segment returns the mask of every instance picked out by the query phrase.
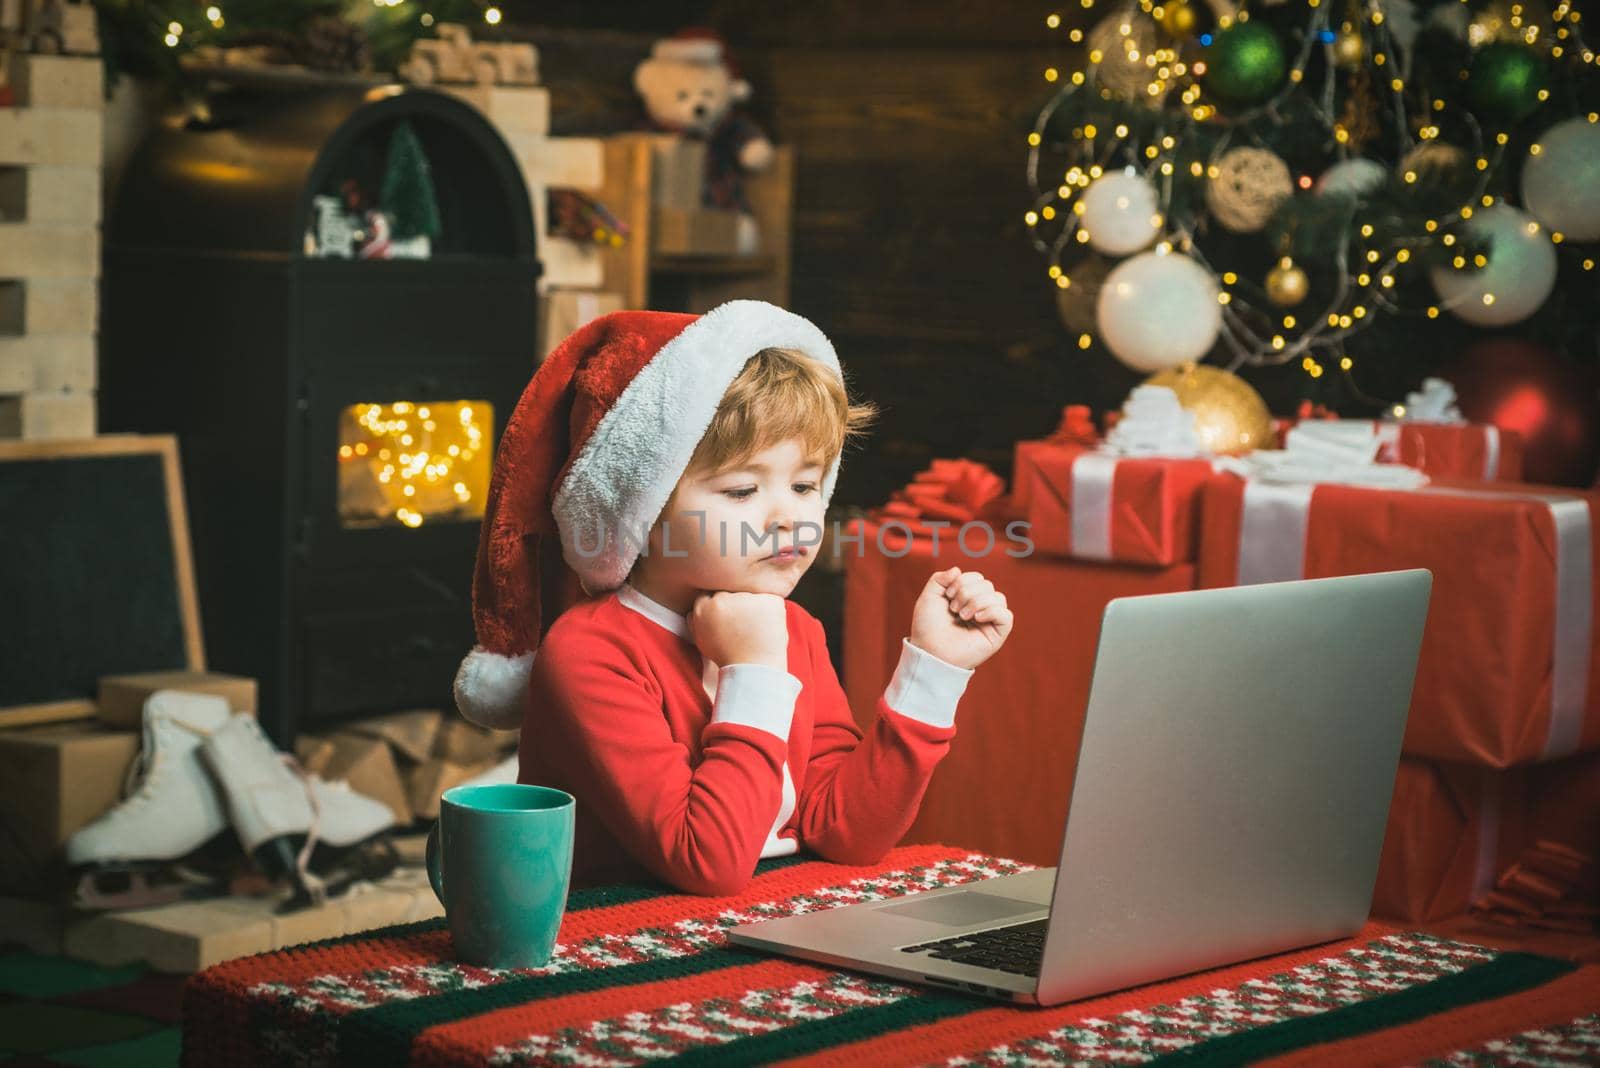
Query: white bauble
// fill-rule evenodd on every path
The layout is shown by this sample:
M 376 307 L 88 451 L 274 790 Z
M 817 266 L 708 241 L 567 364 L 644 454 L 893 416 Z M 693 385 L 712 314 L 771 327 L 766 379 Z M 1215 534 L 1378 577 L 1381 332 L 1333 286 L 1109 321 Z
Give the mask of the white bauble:
M 1485 268 L 1456 271 L 1447 266 L 1432 268 L 1431 279 L 1444 307 L 1462 320 L 1482 327 L 1502 326 L 1522 321 L 1539 308 L 1552 291 L 1557 271 L 1557 257 L 1548 233 L 1533 217 L 1518 209 L 1502 204 L 1477 212 L 1466 225 L 1470 235 L 1490 241 Z
M 1151 244 L 1159 232 L 1161 219 L 1157 191 L 1149 181 L 1131 167 L 1124 170 L 1108 172 L 1093 181 L 1082 194 L 1080 224 L 1088 236 L 1088 242 L 1094 249 L 1107 255 L 1120 256 L 1141 250 Z
M 1364 158 L 1351 158 L 1334 164 L 1325 170 L 1315 183 L 1315 191 L 1318 195 L 1360 198 L 1371 194 L 1381 189 L 1388 179 L 1389 170 L 1378 162 Z
M 1191 257 L 1178 253 L 1145 252 L 1125 260 L 1110 273 L 1100 291 L 1097 303 L 1098 333 L 1115 356 L 1131 368 L 1144 372 L 1155 372 L 1198 360 L 1210 350 L 1220 331 L 1222 313 L 1216 280 Z
M 1588 241 L 1600 238 L 1600 124 L 1576 117 L 1555 124 L 1538 138 L 1539 154 L 1529 155 L 1523 166 L 1521 181 L 1524 207 L 1543 225 L 1571 240 Z

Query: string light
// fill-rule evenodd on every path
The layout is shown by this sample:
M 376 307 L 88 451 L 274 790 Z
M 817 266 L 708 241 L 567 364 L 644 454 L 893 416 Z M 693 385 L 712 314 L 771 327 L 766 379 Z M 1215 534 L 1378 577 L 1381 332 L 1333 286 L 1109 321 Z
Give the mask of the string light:
M 391 518 L 413 528 L 422 525 L 426 518 L 468 519 L 482 516 L 489 476 L 491 455 L 484 426 L 492 422 L 492 406 L 486 402 L 465 400 L 420 404 L 401 400 L 388 405 L 363 402 L 341 412 L 339 458 L 342 465 L 340 480 L 340 517 L 347 523 L 385 522 Z M 436 409 L 454 410 L 455 419 L 434 415 Z
M 1229 288 L 1239 283 L 1234 271 L 1215 271 L 1206 260 L 1207 244 L 1195 244 L 1207 217 L 1190 184 L 1221 178 L 1215 162 L 1240 135 L 1258 141 L 1252 127 L 1263 115 L 1280 125 L 1292 120 L 1275 108 L 1293 98 L 1351 158 L 1375 158 L 1370 143 L 1375 136 L 1396 137 L 1395 159 L 1417 146 L 1459 152 L 1463 123 L 1445 94 L 1426 93 L 1432 72 L 1412 72 L 1394 43 L 1389 20 L 1372 0 L 1350 1 L 1362 11 L 1340 32 L 1364 34 L 1369 62 L 1381 71 L 1374 85 L 1393 94 L 1394 119 L 1375 126 L 1355 111 L 1361 122 L 1347 124 L 1331 113 L 1337 74 L 1333 63 L 1307 62 L 1322 52 L 1312 42 L 1334 43 L 1341 20 L 1317 0 L 1306 0 L 1312 14 L 1304 48 L 1290 63 L 1273 96 L 1245 107 L 1231 104 L 1221 116 L 1206 90 L 1207 59 L 1178 58 L 1187 38 L 1147 36 L 1144 15 L 1160 22 L 1170 17 L 1171 1 L 1141 0 L 1121 6 L 1097 35 L 1066 29 L 1072 42 L 1088 41 L 1090 63 L 1125 60 L 1136 84 L 1096 81 L 1093 68 L 1047 67 L 1044 74 L 1057 95 L 1030 138 L 1029 174 L 1039 195 L 1028 215 L 1027 237 L 1057 267 L 1075 262 L 1090 243 L 1079 194 L 1097 178 L 1130 165 L 1154 183 L 1158 209 L 1152 217 L 1157 255 L 1183 249 Z M 1307 355 L 1312 367 L 1351 369 L 1341 338 L 1389 315 L 1423 310 L 1429 320 L 1440 318 L 1438 304 L 1406 309 L 1405 269 L 1420 259 L 1412 253 L 1443 244 L 1461 265 L 1485 266 L 1488 258 L 1460 247 L 1454 228 L 1497 203 L 1501 169 L 1511 130 L 1489 127 L 1481 136 L 1493 146 L 1472 151 L 1475 125 L 1464 140 L 1474 185 L 1451 204 L 1432 207 L 1437 216 L 1413 221 L 1405 211 L 1386 221 L 1381 234 L 1358 216 L 1335 245 L 1338 291 L 1334 306 L 1309 314 L 1303 327 L 1292 313 L 1263 318 L 1259 287 L 1218 291 L 1224 325 L 1220 341 L 1233 351 L 1232 366 L 1280 363 Z M 1515 39 L 1560 60 L 1554 41 L 1563 40 L 1572 65 L 1594 59 L 1575 34 L 1569 0 L 1562 0 L 1552 14 L 1541 8 L 1542 27 L 1523 11 Z M 1440 155 L 1397 168 L 1399 181 L 1434 199 L 1449 192 L 1437 181 Z M 1069 152 L 1070 167 L 1044 169 L 1046 174 L 1066 176 L 1039 186 L 1037 159 L 1059 145 Z M 1076 102 L 1060 113 L 1072 137 L 1047 144 L 1048 116 L 1076 93 Z M 1217 32 L 1250 20 L 1248 10 L 1218 17 L 1215 30 L 1197 34 L 1201 49 L 1211 44 Z M 1301 245 L 1293 230 L 1307 215 L 1297 202 L 1284 219 L 1283 241 Z M 1316 188 L 1315 171 L 1295 170 L 1292 183 L 1299 189 Z M 1139 97 L 1155 109 L 1156 122 L 1133 121 Z M 1051 15 L 1048 28 L 1065 29 L 1063 18 Z M 1050 276 L 1064 290 L 1064 270 Z M 1538 157 L 1544 149 L 1536 142 L 1527 154 Z M 1084 10 L 1093 10 L 1095 0 L 1079 0 Z M 1592 257 L 1583 260 L 1583 270 L 1594 270 Z M 1320 89 L 1306 83 L 1325 77 Z

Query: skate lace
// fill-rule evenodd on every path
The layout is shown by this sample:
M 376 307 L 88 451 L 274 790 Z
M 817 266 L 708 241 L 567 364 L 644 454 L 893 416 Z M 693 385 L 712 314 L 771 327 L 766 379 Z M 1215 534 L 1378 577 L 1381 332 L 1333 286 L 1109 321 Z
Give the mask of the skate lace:
M 208 736 L 210 731 L 174 718 L 147 721 L 145 726 L 143 745 L 125 773 L 121 791 L 125 807 L 146 801 L 154 795 L 154 788 L 166 763 L 163 750 L 156 742 L 156 734 L 162 724 L 203 737 Z
M 315 906 L 323 905 L 327 899 L 325 882 L 310 867 L 310 860 L 317 840 L 320 821 L 320 804 L 312 785 L 313 775 L 305 769 L 293 754 L 277 750 L 257 719 L 251 717 L 248 722 L 249 728 L 259 743 L 281 760 L 285 767 L 299 779 L 305 788 L 311 816 L 304 844 L 296 857 L 296 873 L 299 883 L 305 890 Z

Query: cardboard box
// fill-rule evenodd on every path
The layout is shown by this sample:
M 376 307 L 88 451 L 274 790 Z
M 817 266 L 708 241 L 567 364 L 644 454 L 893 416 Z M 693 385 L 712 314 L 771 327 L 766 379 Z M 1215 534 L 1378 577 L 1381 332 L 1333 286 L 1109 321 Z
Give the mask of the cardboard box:
M 79 723 L 0 730 L 0 833 L 10 840 L 15 861 L 0 867 L 0 892 L 37 893 L 60 863 L 60 848 L 70 835 L 114 806 L 120 799 L 127 774 L 141 746 L 140 733 L 108 730 L 93 723 Z
M 10 83 L 16 106 L 100 110 L 104 107 L 104 88 L 103 65 L 98 56 L 67 56 L 14 52 L 11 58 Z
M 96 434 L 96 409 L 94 393 L 36 394 L 20 396 L 0 396 L 0 438 L 31 440 L 55 439 L 60 440 L 90 438 Z
M 578 137 L 548 137 L 524 133 L 508 133 L 503 135 L 514 156 L 522 166 L 526 181 L 535 186 L 563 186 L 581 189 L 597 189 L 604 182 L 604 141 L 598 138 Z
M 551 288 L 542 299 L 540 359 L 545 356 L 570 334 L 599 316 L 623 309 L 624 301 L 619 293 L 587 289 Z
M 20 337 L 0 337 L 0 390 L 19 393 L 76 393 L 93 391 L 96 385 L 96 364 L 94 338 L 86 334 L 81 336 L 30 333 Z
M 738 254 L 739 212 L 702 208 L 694 209 L 657 208 L 653 217 L 652 250 L 663 255 L 693 255 L 716 256 Z
M 91 278 L 54 280 L 0 281 L 0 334 L 18 335 L 26 333 L 93 334 L 97 324 L 97 283 Z
M 437 88 L 474 106 L 503 134 L 513 134 L 539 138 L 548 137 L 551 111 L 549 89 L 540 86 L 467 85 L 445 85 Z
M 414 762 L 426 760 L 432 755 L 435 739 L 444 716 L 437 710 L 412 710 L 358 721 L 344 725 L 342 731 L 378 739 L 389 745 L 396 756 Z
M 544 291 L 562 288 L 595 290 L 604 284 L 605 272 L 601 246 L 593 242 L 580 242 L 563 237 L 547 236 L 541 242 L 539 253 L 544 270 L 540 282 Z
M 102 160 L 102 114 L 98 111 L 51 108 L 30 108 L 0 107 L 0 165 L 57 165 L 98 167 Z
M 66 225 L 9 221 L 0 223 L 0 276 L 11 278 L 92 278 L 98 276 L 100 251 L 99 232 L 93 223 Z M 0 108 L 0 120 L 6 109 Z
M 98 711 L 100 720 L 109 726 L 136 729 L 142 727 L 144 702 L 156 691 L 166 689 L 217 695 L 226 698 L 232 711 L 254 714 L 257 710 L 257 684 L 254 679 L 212 672 L 152 672 L 101 678 L 99 686 Z
M 483 728 L 458 718 L 450 718 L 443 723 L 436 738 L 433 755 L 444 761 L 459 764 L 478 764 L 497 761 L 506 751 L 516 749 L 519 736 L 518 730 L 496 731 Z
M 275 913 L 283 893 L 254 897 L 229 897 L 87 916 L 63 911 L 55 915 L 55 942 L 67 955 L 112 968 L 141 961 L 162 972 L 191 973 L 237 957 L 398 924 L 419 922 L 444 915 L 424 872 L 403 868 L 376 882 L 359 887 L 324 904 L 285 914 Z M 48 925 L 50 917 L 42 914 L 38 921 Z M 36 943 L 51 944 L 42 937 Z
M 674 136 L 653 139 L 652 199 L 656 208 L 671 208 L 686 211 L 694 211 L 702 208 L 706 169 L 706 142 Z
M 102 203 L 100 169 L 92 166 L 32 166 L 0 169 L 0 219 L 13 221 L 49 222 L 70 225 L 92 225 L 100 222 Z
M 360 734 L 340 733 L 325 738 L 303 737 L 297 740 L 296 746 L 302 765 L 309 771 L 327 781 L 345 781 L 355 791 L 382 802 L 393 811 L 397 826 L 408 826 L 413 818 L 403 780 L 389 745 L 379 738 Z
M 408 796 L 411 809 L 417 819 L 431 820 L 438 818 L 441 793 L 479 775 L 494 765 L 492 761 L 469 765 L 453 763 L 432 757 L 412 769 L 408 782 Z

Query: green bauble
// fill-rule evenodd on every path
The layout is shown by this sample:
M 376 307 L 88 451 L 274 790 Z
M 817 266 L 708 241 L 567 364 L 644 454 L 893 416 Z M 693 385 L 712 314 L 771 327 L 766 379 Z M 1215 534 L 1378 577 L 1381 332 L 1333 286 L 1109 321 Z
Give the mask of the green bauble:
M 1255 22 L 1240 22 L 1218 33 L 1206 53 L 1205 85 L 1209 92 L 1227 105 L 1246 106 L 1261 103 L 1270 97 L 1282 83 L 1287 70 L 1287 61 L 1281 42 L 1269 27 Z
M 1517 43 L 1495 42 L 1482 47 L 1474 56 L 1466 86 L 1468 98 L 1474 110 L 1485 118 L 1511 123 L 1518 122 L 1532 114 L 1541 104 L 1540 93 L 1547 88 L 1548 76 L 1543 60 L 1533 49 Z

